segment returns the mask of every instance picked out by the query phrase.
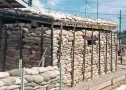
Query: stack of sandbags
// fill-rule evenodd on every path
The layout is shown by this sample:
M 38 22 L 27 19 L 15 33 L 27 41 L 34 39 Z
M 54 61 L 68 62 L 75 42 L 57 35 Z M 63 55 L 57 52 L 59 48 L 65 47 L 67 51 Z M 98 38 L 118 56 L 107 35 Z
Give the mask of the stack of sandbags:
M 39 28 L 33 28 L 29 29 L 29 28 L 23 28 L 27 30 L 28 29 L 28 32 L 26 32 L 22 35 L 24 36 L 23 41 L 24 45 L 23 43 L 23 50 L 22 54 L 23 52 L 23 57 L 24 65 L 27 67 L 32 67 L 37 66 L 42 56 L 41 55 L 41 47 L 42 49 L 41 44 L 41 27 L 37 27 Z
M 95 37 L 95 39 L 93 39 L 93 43 L 92 43 L 92 39 L 91 40 L 92 35 L 92 31 L 86 31 L 86 37 L 85 34 L 85 30 L 81 30 L 83 31 L 76 31 L 75 34 L 75 42 L 74 55 L 75 53 L 74 60 L 74 83 L 77 83 L 83 79 L 83 74 L 82 76 L 83 68 L 84 50 L 84 38 L 85 40 L 85 60 L 85 80 L 86 80 L 91 78 L 91 74 L 92 72 L 92 77 L 94 77 L 98 76 L 99 66 L 99 39 L 98 35 L 99 33 L 98 31 L 94 31 L 93 33 L 93 37 Z M 61 59 L 63 75 L 63 83 L 66 85 L 71 85 L 72 77 L 71 75 L 72 71 L 73 55 L 73 48 L 72 50 L 73 44 L 74 32 L 71 30 L 63 30 L 62 35 L 61 55 Z M 101 36 L 100 47 L 101 45 L 100 54 L 100 60 L 101 74 L 105 74 L 105 66 L 106 68 L 106 73 L 109 73 L 111 69 L 110 64 L 111 66 L 111 39 L 107 40 L 107 52 L 106 49 L 106 34 L 109 39 L 111 35 L 110 33 L 101 32 Z M 116 42 L 114 42 L 114 37 L 112 37 L 113 42 L 112 40 L 113 47 L 112 47 L 114 55 L 113 53 L 113 56 L 112 60 L 113 68 L 113 72 L 115 69 L 115 58 L 116 52 L 114 51 L 116 48 L 115 46 Z M 49 39 L 51 35 L 51 30 L 48 30 L 45 32 L 46 34 L 44 38 L 49 38 L 48 39 L 48 43 L 49 42 Z M 54 58 L 54 61 L 58 61 L 57 60 L 58 56 L 55 56 L 59 54 L 59 52 L 57 51 L 53 53 L 56 58 Z M 55 34 L 55 30 L 53 36 L 57 36 L 58 43 L 59 39 L 57 33 Z M 107 53 L 107 62 L 105 62 L 106 60 L 106 51 Z M 52 46 L 49 43 L 45 46 Z M 58 48 L 60 47 L 57 44 Z M 93 48 L 93 51 L 92 53 L 92 47 Z M 47 39 L 45 40 L 47 43 Z M 92 59 L 92 63 L 91 65 L 91 61 Z M 91 72 L 91 68 L 92 66 L 92 70 Z M 51 55 L 49 54 L 48 54 L 49 56 Z M 92 44 L 93 44 L 93 47 L 92 46 Z M 47 33 L 48 31 L 48 35 Z M 93 53 L 93 55 L 91 54 Z M 106 63 L 106 67 L 105 65 Z M 49 51 L 50 53 L 50 50 Z
M 11 69 L 18 68 L 18 65 L 20 57 L 20 52 L 22 48 L 22 52 L 23 64 L 25 67 L 29 67 L 38 66 L 39 60 L 40 62 L 41 54 L 41 29 L 43 28 L 39 27 L 33 28 L 32 29 L 31 24 L 19 23 L 15 24 L 7 24 L 5 30 L 3 30 L 4 33 L 6 32 L 4 31 L 7 30 L 7 48 L 6 53 L 7 51 L 6 60 L 7 58 L 6 63 L 6 68 L 7 70 Z M 5 38 L 4 38 L 1 40 L 5 41 Z M 22 38 L 21 36 L 21 30 L 22 32 Z M 5 37 L 5 35 L 6 34 L 2 34 L 4 35 L 3 37 Z M 5 48 L 5 46 L 2 47 Z M 22 42 L 21 40 L 22 39 Z
M 61 30 L 55 29 L 54 28 L 53 34 L 54 32 L 53 37 L 53 39 L 51 39 L 51 35 L 51 30 L 45 30 L 44 34 L 42 35 L 44 36 L 43 39 L 43 50 L 46 51 L 45 56 L 45 66 L 51 65 L 51 40 L 53 41 L 53 50 L 52 48 L 53 52 L 53 61 L 54 59 L 53 64 L 56 65 L 57 65 L 58 59 L 58 53 L 57 55 L 59 48 L 58 50 L 59 46 L 59 42 L 60 36 L 59 37 L 60 31 Z
M 25 69 L 25 74 L 24 79 L 25 87 L 24 85 L 25 90 L 59 90 L 60 85 L 59 78 L 59 69 L 57 67 L 53 67 L 49 66 L 45 68 L 43 67 L 34 67 L 30 69 L 28 68 Z M 19 69 L 16 69 L 12 70 L 8 72 L 0 72 L 0 90 L 20 90 L 21 84 L 21 79 L 20 74 L 21 76 L 21 71 Z
M 20 57 L 20 37 L 21 39 L 20 32 L 20 28 L 18 24 L 7 24 L 9 25 L 5 25 L 5 27 L 3 31 L 4 32 L 2 40 L 4 41 L 4 45 L 3 48 L 5 48 L 3 49 L 7 48 L 6 51 L 6 69 L 11 69 L 19 67 L 18 66 L 18 61 Z M 5 40 L 7 37 L 7 46 L 6 48 Z M 4 54 L 4 50 L 2 51 Z M 7 30 L 7 34 L 6 32 Z

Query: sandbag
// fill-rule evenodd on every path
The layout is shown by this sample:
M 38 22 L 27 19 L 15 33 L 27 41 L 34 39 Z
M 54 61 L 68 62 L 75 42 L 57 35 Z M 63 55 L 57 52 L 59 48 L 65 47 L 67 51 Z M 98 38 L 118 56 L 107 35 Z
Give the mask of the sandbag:
M 0 80 L 2 78 L 9 77 L 11 75 L 7 72 L 0 72 Z
M 44 80 L 42 76 L 38 75 L 33 75 L 33 81 L 38 84 L 42 82 Z

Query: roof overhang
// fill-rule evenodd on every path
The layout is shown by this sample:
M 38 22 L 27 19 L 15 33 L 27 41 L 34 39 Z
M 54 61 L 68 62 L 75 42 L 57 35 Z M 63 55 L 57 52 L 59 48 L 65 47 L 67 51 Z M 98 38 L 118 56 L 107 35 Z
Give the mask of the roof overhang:
M 29 3 L 30 0 L 0 0 L 0 8 L 23 8 L 28 7 Z

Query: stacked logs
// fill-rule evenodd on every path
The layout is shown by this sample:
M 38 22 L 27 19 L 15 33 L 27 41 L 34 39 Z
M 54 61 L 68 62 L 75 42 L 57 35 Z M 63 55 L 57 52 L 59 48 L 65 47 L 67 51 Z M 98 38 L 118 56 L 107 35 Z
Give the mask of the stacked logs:
M 24 83 L 24 89 L 27 90 L 59 90 L 60 85 L 59 74 L 59 69 L 56 67 L 51 67 L 49 66 L 45 68 L 44 67 L 40 67 L 39 69 L 39 67 L 25 68 L 24 73 L 25 71 L 24 81 L 25 85 Z M 11 70 L 7 72 L 0 72 L 0 90 L 20 90 L 21 88 L 21 71 L 18 69 L 14 69 L 12 70 Z

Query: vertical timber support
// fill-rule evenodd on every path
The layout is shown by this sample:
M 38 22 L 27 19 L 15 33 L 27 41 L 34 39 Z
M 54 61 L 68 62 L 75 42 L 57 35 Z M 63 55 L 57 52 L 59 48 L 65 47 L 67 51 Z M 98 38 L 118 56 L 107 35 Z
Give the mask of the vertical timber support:
M 43 35 L 44 31 L 43 28 L 43 24 L 41 27 L 41 57 L 43 54 Z
M 62 68 L 61 57 L 61 53 L 62 41 L 62 35 L 63 25 L 62 23 L 60 28 L 61 30 L 59 37 L 60 36 L 59 47 L 59 51 L 58 64 L 57 62 L 59 69 L 60 67 L 60 90 L 62 90 Z
M 1 49 L 1 43 L 2 37 L 3 25 L 4 25 L 3 21 L 3 17 L 1 15 L 0 18 L 0 54 L 2 54 Z M 3 67 L 2 63 L 3 61 L 2 60 L 2 56 L 0 56 L 0 69 L 1 71 Z
M 85 60 L 86 52 L 85 54 L 86 48 L 86 31 L 85 29 L 85 34 L 83 35 L 84 37 L 84 44 L 83 57 L 83 69 L 82 73 L 83 75 L 83 81 L 85 78 Z
M 7 24 L 5 34 L 4 46 L 4 49 L 3 54 L 4 52 L 3 61 L 3 71 L 5 71 L 6 65 L 6 57 L 7 45 L 7 41 L 8 35 L 7 34 L 8 28 L 7 30 L 8 26 Z
M 107 51 L 108 53 L 107 49 L 108 51 L 107 46 L 108 43 L 107 38 L 107 30 L 106 33 L 106 45 L 105 43 L 106 47 L 106 55 L 105 64 L 105 68 L 104 66 L 105 70 L 105 73 L 107 73 Z
M 43 34 L 44 32 L 43 25 L 41 25 L 41 52 L 40 57 L 41 55 L 40 60 L 45 52 L 43 50 Z M 45 65 L 45 63 L 43 63 L 43 60 L 40 64 L 40 66 L 44 67 Z M 43 52 L 44 52 L 44 53 L 43 54 Z M 43 58 L 44 58 L 44 57 L 43 56 Z
M 112 46 L 113 48 L 112 39 L 112 31 L 110 31 L 111 35 L 111 73 L 113 70 L 113 53 Z
M 62 35 L 63 25 L 61 23 L 60 31 L 61 29 L 60 35 L 59 48 L 59 54 L 58 63 L 58 67 L 59 65 L 61 62 L 60 63 L 61 59 L 61 53 L 62 41 Z
M 100 44 L 101 38 L 101 33 L 99 29 L 99 63 L 98 61 L 99 67 L 99 73 L 98 71 L 99 75 L 101 75 L 101 42 Z
M 53 28 L 54 26 L 52 22 L 51 27 L 51 66 L 53 66 Z
M 117 71 L 117 66 L 118 54 L 118 41 L 116 39 L 116 58 L 115 65 Z
M 92 38 L 91 36 L 92 42 L 92 46 L 91 59 L 91 78 L 93 78 L 93 27 L 92 30 Z
M 74 60 L 75 52 L 74 54 L 75 48 L 75 37 L 76 25 L 74 25 L 73 32 L 74 30 L 73 35 L 74 35 L 72 45 L 72 74 L 71 72 L 72 76 L 71 74 L 72 81 L 71 85 L 73 88 L 74 84 Z
M 3 26 L 3 19 L 4 18 L 0 17 L 0 51 L 1 49 L 1 44 L 2 36 L 2 32 L 3 28 L 2 30 Z

